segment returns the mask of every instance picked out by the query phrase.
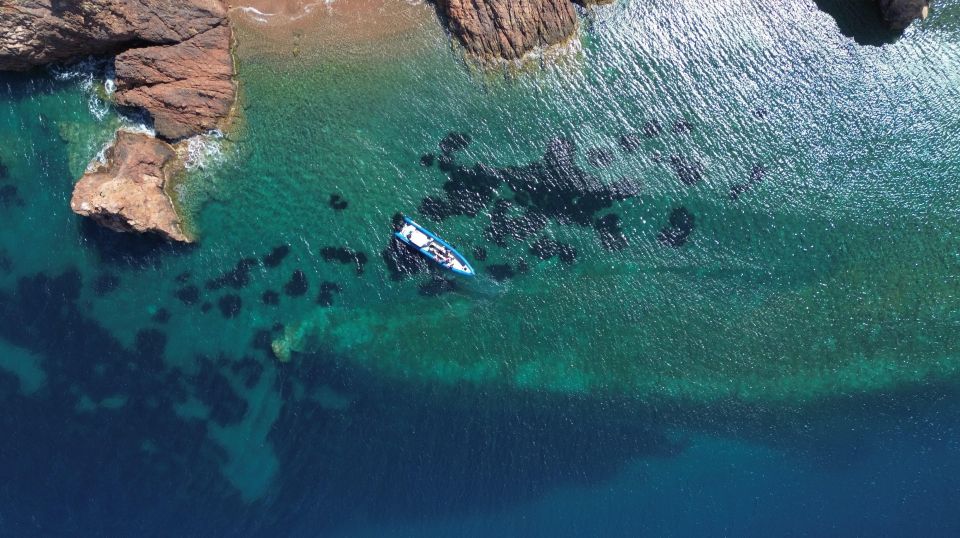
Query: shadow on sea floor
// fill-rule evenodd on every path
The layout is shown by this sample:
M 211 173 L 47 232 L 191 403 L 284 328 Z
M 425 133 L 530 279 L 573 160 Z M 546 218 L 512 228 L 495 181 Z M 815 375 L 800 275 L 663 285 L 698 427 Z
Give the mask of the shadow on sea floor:
M 165 240 L 158 235 L 148 234 L 120 233 L 100 226 L 88 218 L 79 218 L 79 228 L 81 240 L 98 254 L 100 260 L 106 263 L 131 269 L 143 269 L 159 266 L 167 258 L 172 255 L 185 255 L 195 251 L 195 245 L 186 245 Z
M 380 525 L 414 523 L 493 513 L 539 499 L 557 488 L 597 485 L 613 477 L 631 461 L 665 461 L 682 455 L 692 434 L 731 438 L 775 448 L 815 468 L 834 469 L 853 464 L 887 435 L 903 434 L 922 448 L 952 438 L 942 426 L 928 420 L 940 405 L 957 401 L 956 384 L 928 385 L 877 394 L 841 396 L 804 405 L 648 401 L 619 397 L 587 397 L 524 391 L 493 385 L 427 385 L 414 380 L 385 378 L 344 359 L 318 354 L 294 355 L 292 363 L 265 370 L 264 358 L 196 357 L 193 374 L 170 369 L 165 362 L 167 334 L 154 326 L 139 331 L 129 349 L 85 313 L 79 295 L 84 283 L 78 271 L 70 270 L 57 275 L 36 274 L 20 278 L 15 290 L 0 294 L 0 338 L 40 358 L 46 384 L 30 397 L 20 394 L 15 379 L 0 370 L 1 427 L 0 456 L 5 464 L 0 476 L 8 487 L 0 491 L 0 516 L 5 528 L 20 534 L 86 534 L 155 536 L 240 533 L 257 536 L 304 535 L 345 530 L 360 521 Z M 268 371 L 284 405 L 268 436 L 281 465 L 267 494 L 248 506 L 220 473 L 228 455 L 207 437 L 209 429 L 234 424 L 258 403 L 238 396 L 226 378 L 231 372 L 252 387 Z M 174 411 L 193 396 L 210 408 L 208 416 L 185 417 Z
M 854 39 L 858 44 L 863 45 L 881 46 L 895 41 L 902 35 L 902 31 L 891 30 L 884 20 L 876 0 L 814 0 L 819 8 L 830 15 L 836 22 L 841 33 Z

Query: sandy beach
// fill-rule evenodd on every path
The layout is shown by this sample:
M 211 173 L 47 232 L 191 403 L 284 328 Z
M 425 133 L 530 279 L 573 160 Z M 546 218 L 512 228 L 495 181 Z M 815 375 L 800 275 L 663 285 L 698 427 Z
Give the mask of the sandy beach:
M 337 49 L 347 54 L 367 54 L 378 49 L 387 42 L 398 51 L 411 50 L 426 41 L 414 37 L 428 32 L 434 34 L 441 33 L 433 7 L 423 3 L 413 3 L 402 0 L 353 0 L 321 2 L 305 0 L 245 0 L 231 6 L 230 15 L 240 36 L 239 49 L 241 55 L 267 54 L 294 59 L 313 50 Z

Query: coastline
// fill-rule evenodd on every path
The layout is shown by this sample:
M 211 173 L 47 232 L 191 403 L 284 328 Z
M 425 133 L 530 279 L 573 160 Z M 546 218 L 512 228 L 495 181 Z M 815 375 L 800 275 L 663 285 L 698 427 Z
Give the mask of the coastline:
M 241 58 L 268 57 L 273 60 L 290 63 L 312 60 L 315 55 L 347 55 L 353 60 L 382 53 L 381 47 L 388 45 L 392 53 L 399 54 L 417 51 L 436 41 L 428 36 L 446 38 L 436 21 L 436 14 L 429 4 L 386 0 L 362 0 L 354 2 L 308 2 L 301 0 L 247 0 L 229 7 L 229 16 L 239 37 L 238 53 Z

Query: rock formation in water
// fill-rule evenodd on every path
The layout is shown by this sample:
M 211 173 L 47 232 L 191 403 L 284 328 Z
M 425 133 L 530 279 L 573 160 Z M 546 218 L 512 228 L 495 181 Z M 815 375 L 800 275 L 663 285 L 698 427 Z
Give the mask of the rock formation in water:
M 145 109 L 152 118 L 157 136 L 172 142 L 214 129 L 229 115 L 236 93 L 227 8 L 220 0 L 0 0 L 0 70 L 21 70 L 96 54 L 115 54 L 116 104 Z M 90 217 L 106 227 L 120 231 L 154 232 L 176 241 L 191 241 L 182 231 L 172 203 L 164 190 L 172 170 L 180 166 L 175 149 L 166 142 L 141 134 L 119 132 L 113 146 L 107 151 L 107 163 L 84 175 L 75 187 L 70 206 L 76 213 Z
M 916 19 L 921 19 L 926 17 L 929 9 L 929 0 L 878 0 L 884 19 L 892 29 L 899 30 L 903 30 Z
M 463 44 L 468 54 L 476 58 L 516 60 L 535 50 L 565 42 L 574 36 L 578 28 L 577 12 L 570 0 L 437 0 L 437 8 L 446 20 L 451 33 Z
M 231 35 L 229 25 L 220 25 L 174 45 L 163 45 L 130 49 L 116 56 L 115 64 L 117 89 L 115 95 L 116 101 L 119 105 L 142 107 L 152 114 L 156 134 L 168 139 L 184 138 L 214 129 L 229 113 L 234 99 L 233 64 L 230 52 Z
M 167 192 L 170 180 L 180 166 L 174 148 L 166 142 L 144 134 L 118 131 L 115 142 L 106 152 L 105 162 L 89 171 L 76 184 L 70 204 L 73 211 L 80 215 L 89 217 L 98 223 L 113 230 L 127 232 L 156 233 L 168 239 L 181 242 L 192 242 L 191 238 L 183 232 L 178 215 Z
M 225 6 L 218 0 L 141 0 L 137 1 L 109 0 L 64 1 L 60 0 L 18 0 L 0 2 L 0 19 L 4 20 L 0 33 L 0 70 L 25 70 L 36 66 L 65 61 L 92 54 L 117 54 L 117 103 L 145 108 L 155 120 L 157 135 L 169 139 L 177 139 L 201 133 L 215 127 L 228 113 L 234 99 L 233 64 L 230 55 L 230 29 Z

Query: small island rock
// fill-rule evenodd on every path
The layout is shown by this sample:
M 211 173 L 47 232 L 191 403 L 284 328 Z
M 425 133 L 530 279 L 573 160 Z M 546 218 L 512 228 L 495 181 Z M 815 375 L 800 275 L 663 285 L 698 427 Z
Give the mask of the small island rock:
M 170 240 L 181 242 L 192 242 L 191 238 L 183 232 L 179 218 L 166 191 L 170 178 L 179 164 L 174 148 L 165 142 L 147 135 L 119 130 L 113 145 L 107 150 L 104 163 L 87 172 L 75 186 L 71 201 L 71 209 L 77 214 L 89 217 L 101 225 L 114 230 L 124 232 L 156 233 Z

